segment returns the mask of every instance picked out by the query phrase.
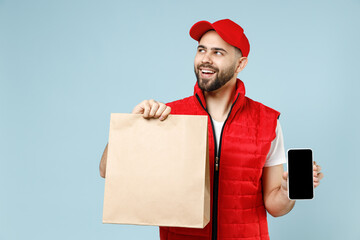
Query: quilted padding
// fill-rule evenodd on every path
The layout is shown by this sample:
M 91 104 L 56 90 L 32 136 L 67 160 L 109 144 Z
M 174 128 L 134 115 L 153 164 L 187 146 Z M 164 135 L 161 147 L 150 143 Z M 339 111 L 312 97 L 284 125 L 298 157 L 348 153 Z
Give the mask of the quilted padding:
M 269 239 L 265 207 L 263 201 L 261 180 L 263 167 L 273 139 L 276 137 L 275 132 L 277 120 L 279 116 L 278 112 L 262 104 L 245 97 L 245 88 L 243 82 L 238 79 L 236 92 L 232 108 L 223 129 L 220 146 L 219 166 L 218 199 L 216 204 L 218 208 L 217 215 L 217 240 L 265 240 Z M 212 239 L 213 209 L 211 207 L 211 219 L 209 224 L 203 229 L 167 227 L 160 227 L 160 240 L 175 240 L 179 239 L 186 240 L 208 240 Z M 207 115 L 206 104 L 203 94 L 196 83 L 194 90 L 194 96 L 166 104 L 171 107 L 171 114 L 200 115 Z M 210 174 L 211 184 L 211 206 L 213 206 L 214 184 L 214 170 L 215 148 L 213 131 L 210 116 L 208 122 Z

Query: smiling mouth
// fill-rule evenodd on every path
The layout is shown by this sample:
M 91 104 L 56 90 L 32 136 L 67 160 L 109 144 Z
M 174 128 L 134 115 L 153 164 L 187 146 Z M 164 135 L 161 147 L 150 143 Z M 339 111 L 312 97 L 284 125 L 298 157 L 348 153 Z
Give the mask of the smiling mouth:
M 206 70 L 202 69 L 201 72 L 204 74 L 212 74 L 216 72 L 211 70 Z
M 206 78 L 204 79 L 211 78 L 216 72 L 217 71 L 210 69 L 204 69 L 200 68 L 200 74 L 201 78 Z

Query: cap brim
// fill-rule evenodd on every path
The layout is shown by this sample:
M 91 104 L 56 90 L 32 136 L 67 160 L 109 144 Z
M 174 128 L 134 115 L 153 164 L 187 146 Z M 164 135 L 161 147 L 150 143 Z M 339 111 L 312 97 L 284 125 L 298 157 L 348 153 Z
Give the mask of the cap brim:
M 198 22 L 192 26 L 189 32 L 190 35 L 194 40 L 199 41 L 203 34 L 208 31 L 214 29 L 213 25 L 210 22 L 206 21 L 200 21 Z

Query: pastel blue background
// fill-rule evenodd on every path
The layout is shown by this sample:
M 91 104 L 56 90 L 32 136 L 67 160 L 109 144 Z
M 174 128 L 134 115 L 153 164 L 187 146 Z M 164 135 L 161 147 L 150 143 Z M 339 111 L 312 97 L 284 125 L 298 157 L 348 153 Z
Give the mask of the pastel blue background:
M 197 43 L 187 34 L 193 23 L 204 19 L 212 21 L 228 17 L 243 26 L 251 44 L 248 67 L 238 76 L 245 82 L 248 96 L 280 111 L 286 149 L 292 147 L 311 147 L 314 151 L 315 159 L 323 168 L 325 175 L 313 201 L 297 202 L 292 212 L 281 218 L 269 218 L 270 239 L 282 240 L 325 239 L 360 239 L 359 216 L 360 211 L 359 172 L 360 117 L 359 110 L 360 0 L 294 1 L 153 1 L 68 1 L 12 1 L 0 0 L 0 240 L 29 239 L 158 239 L 158 227 L 114 225 L 102 225 L 102 210 L 104 183 L 98 172 L 98 164 L 108 137 L 110 112 L 130 112 L 140 100 L 152 98 L 165 102 L 185 97 L 192 94 L 195 78 L 193 72 L 193 60 Z

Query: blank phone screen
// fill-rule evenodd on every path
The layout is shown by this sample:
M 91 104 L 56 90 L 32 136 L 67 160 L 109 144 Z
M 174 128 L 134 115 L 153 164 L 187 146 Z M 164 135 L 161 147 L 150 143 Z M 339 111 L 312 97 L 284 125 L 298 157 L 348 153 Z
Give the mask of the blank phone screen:
M 288 164 L 289 196 L 290 199 L 313 199 L 313 168 L 312 149 L 290 149 L 288 152 Z

